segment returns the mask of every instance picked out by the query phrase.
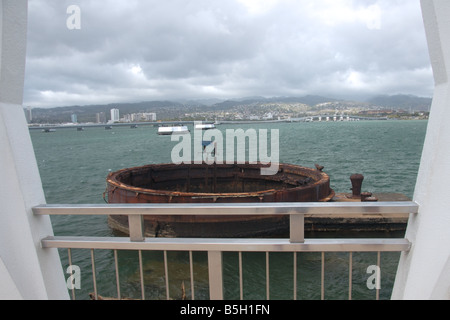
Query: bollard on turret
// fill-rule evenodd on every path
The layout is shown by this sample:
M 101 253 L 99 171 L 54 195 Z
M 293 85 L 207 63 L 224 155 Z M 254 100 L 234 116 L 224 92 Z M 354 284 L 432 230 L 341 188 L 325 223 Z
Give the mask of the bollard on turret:
M 354 174 L 350 176 L 350 178 L 352 185 L 352 189 L 351 187 L 352 193 L 352 198 L 360 198 L 361 196 L 361 191 L 362 183 L 364 179 L 364 176 L 361 174 Z

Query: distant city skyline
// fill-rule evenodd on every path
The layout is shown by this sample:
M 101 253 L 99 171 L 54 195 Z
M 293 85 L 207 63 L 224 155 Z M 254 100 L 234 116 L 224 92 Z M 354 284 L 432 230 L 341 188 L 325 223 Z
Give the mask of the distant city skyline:
M 136 103 L 127 103 L 112 105 L 69 106 L 56 108 L 24 108 L 25 115 L 30 116 L 32 110 L 33 123 L 39 124 L 46 123 L 67 123 L 69 114 L 76 114 L 80 123 L 134 122 L 173 121 L 190 121 L 197 120 L 201 121 L 244 120 L 283 120 L 314 116 L 341 115 L 353 115 L 359 117 L 372 117 L 409 118 L 410 116 L 426 118 L 432 103 L 432 98 L 426 98 L 409 95 L 395 95 L 393 96 L 379 96 L 366 102 L 337 100 L 321 96 L 287 97 L 268 99 L 257 97 L 232 101 L 215 101 L 211 100 L 205 101 L 212 104 L 203 104 L 193 101 L 178 102 L 170 101 L 151 101 Z

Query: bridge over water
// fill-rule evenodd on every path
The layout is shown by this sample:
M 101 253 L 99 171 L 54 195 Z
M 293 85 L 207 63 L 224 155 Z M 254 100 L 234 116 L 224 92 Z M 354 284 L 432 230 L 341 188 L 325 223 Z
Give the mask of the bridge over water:
M 194 121 L 163 121 L 161 122 L 144 122 L 122 123 L 91 123 L 69 124 L 45 124 L 33 126 L 29 126 L 29 130 L 35 130 L 58 129 L 74 128 L 79 129 L 100 127 L 110 128 L 115 127 L 125 127 L 136 128 L 140 126 L 144 126 L 151 125 L 155 126 L 176 125 L 183 125 L 194 124 Z
M 51 124 L 33 125 L 29 126 L 29 130 L 41 130 L 64 129 L 73 128 L 79 130 L 86 128 L 104 127 L 107 129 L 114 127 L 125 127 L 136 128 L 140 126 L 146 126 L 150 125 L 153 126 L 188 125 L 192 125 L 200 121 L 162 121 L 158 122 L 133 122 L 125 123 L 127 122 L 119 123 L 91 123 L 69 124 Z M 242 124 L 261 123 L 298 122 L 327 121 L 331 122 L 338 121 L 348 121 L 371 120 L 388 120 L 384 117 L 366 117 L 346 115 L 324 114 L 326 115 L 318 115 L 303 117 L 286 119 L 276 120 L 253 120 L 225 121 L 221 121 L 215 124 Z M 202 122 L 205 123 L 214 123 L 212 122 Z
M 291 118 L 291 121 L 299 122 L 304 121 L 308 122 L 309 121 L 331 121 L 329 122 L 338 121 L 349 121 L 370 120 L 387 120 L 387 118 L 385 117 L 368 117 L 349 115 L 327 114 L 323 114 L 325 115 L 316 115 L 304 117 L 296 118 Z

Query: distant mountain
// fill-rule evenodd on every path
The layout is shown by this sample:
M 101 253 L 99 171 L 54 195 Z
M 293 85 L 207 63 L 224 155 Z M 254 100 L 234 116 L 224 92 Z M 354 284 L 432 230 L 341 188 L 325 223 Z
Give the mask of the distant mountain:
M 53 123 L 70 122 L 71 114 L 77 114 L 78 122 L 92 122 L 96 121 L 96 114 L 103 112 L 108 120 L 110 119 L 110 110 L 117 107 L 120 111 L 120 115 L 142 112 L 156 112 L 158 119 L 175 118 L 179 116 L 180 112 L 186 105 L 178 102 L 170 101 L 144 101 L 146 102 L 128 103 L 122 103 L 102 105 L 71 106 L 51 108 L 33 108 L 33 120 L 42 123 Z M 193 109 L 201 110 L 205 106 L 197 104 Z
M 217 103 L 213 105 L 214 109 L 218 109 L 223 108 L 227 109 L 235 107 L 241 105 L 248 105 L 262 103 L 269 103 L 267 102 L 276 103 L 299 103 L 307 105 L 312 107 L 320 103 L 340 101 L 335 99 L 321 96 L 311 95 L 301 97 L 272 97 L 268 98 L 262 97 L 249 97 L 224 101 Z
M 228 99 L 210 98 L 205 98 L 203 99 L 189 99 L 173 100 L 175 101 L 184 104 L 193 105 L 197 105 L 210 106 L 224 101 Z
M 404 95 L 400 94 L 398 95 L 380 95 L 372 98 L 368 100 L 369 103 L 376 106 L 380 106 L 387 107 L 395 109 L 402 109 L 407 110 L 411 109 L 423 111 L 429 111 L 432 102 L 432 98 L 420 97 L 412 95 Z
M 71 106 L 52 108 L 33 108 L 33 122 L 42 123 L 56 123 L 71 122 L 71 114 L 76 114 L 79 122 L 96 122 L 96 113 L 104 113 L 108 121 L 110 118 L 110 110 L 113 108 L 119 108 L 121 116 L 127 114 L 143 112 L 153 112 L 157 114 L 157 120 L 163 120 L 167 119 L 174 120 L 180 120 L 185 118 L 185 114 L 190 114 L 210 112 L 219 112 L 223 111 L 232 112 L 252 112 L 257 113 L 273 111 L 270 105 L 279 103 L 287 105 L 302 104 L 313 110 L 317 104 L 329 102 L 333 102 L 351 107 L 362 106 L 375 108 L 380 107 L 385 107 L 400 110 L 428 111 L 431 105 L 432 99 L 410 95 L 382 95 L 374 97 L 365 102 L 359 101 L 348 101 L 314 95 L 308 95 L 301 97 L 272 97 L 268 98 L 260 96 L 239 98 L 231 100 L 207 99 L 168 101 L 148 101 L 129 103 L 122 103 L 101 105 Z M 297 108 L 296 111 L 291 110 L 291 112 L 304 112 Z
M 314 95 L 305 95 L 307 96 L 299 97 L 278 97 L 270 98 L 270 100 L 275 102 L 296 103 L 302 103 L 312 107 L 320 103 L 333 102 L 339 101 L 339 100 L 332 98 Z

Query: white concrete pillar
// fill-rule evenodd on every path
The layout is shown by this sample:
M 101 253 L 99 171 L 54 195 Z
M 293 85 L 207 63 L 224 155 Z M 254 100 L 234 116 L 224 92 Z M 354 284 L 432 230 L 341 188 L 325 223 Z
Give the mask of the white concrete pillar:
M 418 214 L 411 217 L 407 230 L 406 236 L 413 244 L 409 253 L 402 254 L 392 296 L 393 299 L 423 300 L 428 299 L 450 299 L 450 85 L 449 81 L 450 69 L 450 0 L 422 0 L 421 4 L 431 60 L 435 79 L 435 89 L 424 147 L 414 195 L 414 199 L 420 206 Z
M 20 297 L 24 299 L 69 299 L 58 251 L 54 250 L 43 250 L 40 245 L 40 239 L 53 233 L 50 218 L 33 216 L 31 207 L 45 203 L 45 198 L 30 136 L 22 106 L 26 50 L 27 14 L 27 0 L 0 0 L 0 162 L 0 298 L 13 299 Z

